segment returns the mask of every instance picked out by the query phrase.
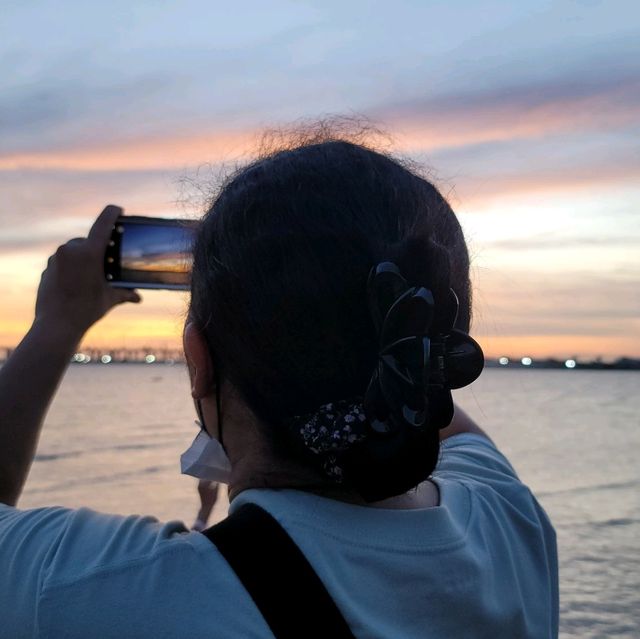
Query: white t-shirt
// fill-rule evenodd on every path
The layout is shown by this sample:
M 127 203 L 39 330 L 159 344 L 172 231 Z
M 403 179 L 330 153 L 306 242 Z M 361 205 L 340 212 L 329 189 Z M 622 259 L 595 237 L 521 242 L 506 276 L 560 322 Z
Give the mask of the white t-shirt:
M 434 479 L 440 490 L 440 506 L 418 510 L 390 510 L 356 506 L 294 490 L 247 490 L 234 499 L 231 510 L 248 501 L 261 505 L 281 523 L 309 560 L 358 638 L 541 638 L 557 636 L 558 618 L 557 554 L 554 530 L 541 507 L 488 438 L 464 433 L 445 440 Z M 205 637 L 263 638 L 273 636 L 258 610 L 221 555 L 202 534 L 187 531 L 181 522 L 159 523 L 151 517 L 105 515 L 86 509 L 45 508 L 23 511 L 0 504 L 0 638 L 17 639 L 22 637 L 115 639 Z

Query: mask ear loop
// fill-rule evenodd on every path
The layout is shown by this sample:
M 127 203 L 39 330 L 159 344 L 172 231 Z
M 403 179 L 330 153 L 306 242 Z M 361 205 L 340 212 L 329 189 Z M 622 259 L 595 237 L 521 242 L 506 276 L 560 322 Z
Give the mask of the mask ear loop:
M 194 402 L 198 419 L 195 420 L 195 424 L 199 426 L 201 430 L 205 432 L 208 436 L 208 432 L 205 426 L 204 418 L 202 409 L 201 400 L 199 399 L 195 399 Z
M 218 428 L 218 436 L 217 438 L 220 444 L 224 447 L 222 436 L 222 416 L 221 407 L 220 384 L 220 377 L 217 368 L 214 373 L 215 379 L 216 405 Z M 198 399 L 195 402 L 198 419 L 196 422 L 205 433 L 209 434 L 209 431 L 206 426 L 201 401 L 202 400 Z

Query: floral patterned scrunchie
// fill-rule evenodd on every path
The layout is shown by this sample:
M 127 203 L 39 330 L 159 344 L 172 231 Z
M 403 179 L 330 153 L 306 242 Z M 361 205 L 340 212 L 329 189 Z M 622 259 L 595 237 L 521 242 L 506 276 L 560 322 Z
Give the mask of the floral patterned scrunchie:
M 344 452 L 355 443 L 365 439 L 368 429 L 365 413 L 361 401 L 340 400 L 322 405 L 317 411 L 303 418 L 299 417 L 295 418 L 300 439 L 308 450 L 323 457 L 322 465 L 326 474 L 335 481 L 341 482 L 343 478 L 343 471 L 338 460 L 339 453 Z

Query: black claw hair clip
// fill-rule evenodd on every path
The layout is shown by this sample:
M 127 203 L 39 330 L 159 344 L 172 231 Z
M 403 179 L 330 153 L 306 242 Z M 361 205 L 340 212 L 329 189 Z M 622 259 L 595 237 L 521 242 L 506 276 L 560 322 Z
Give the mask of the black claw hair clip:
M 457 296 L 452 289 L 448 307 L 441 312 L 449 312 L 446 324 L 449 330 L 433 335 L 431 331 L 435 313 L 433 295 L 426 287 L 411 287 L 402 275 L 397 265 L 391 262 L 382 262 L 371 270 L 368 281 L 368 299 L 371 315 L 380 340 L 378 362 L 365 395 L 364 408 L 370 427 L 377 433 L 392 433 L 404 427 L 421 430 L 446 427 L 453 417 L 453 403 L 450 390 L 468 385 L 480 375 L 484 365 L 483 353 L 477 342 L 464 332 L 454 328 L 459 304 Z

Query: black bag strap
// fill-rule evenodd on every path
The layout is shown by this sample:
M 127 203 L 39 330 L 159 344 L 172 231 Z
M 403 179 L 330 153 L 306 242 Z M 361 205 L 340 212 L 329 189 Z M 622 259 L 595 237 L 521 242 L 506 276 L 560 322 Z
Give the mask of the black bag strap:
M 226 519 L 202 533 L 215 545 L 235 572 L 255 603 L 277 639 L 323 638 L 355 639 L 351 631 L 328 592 L 302 552 L 285 531 L 269 513 L 255 504 L 245 504 Z

